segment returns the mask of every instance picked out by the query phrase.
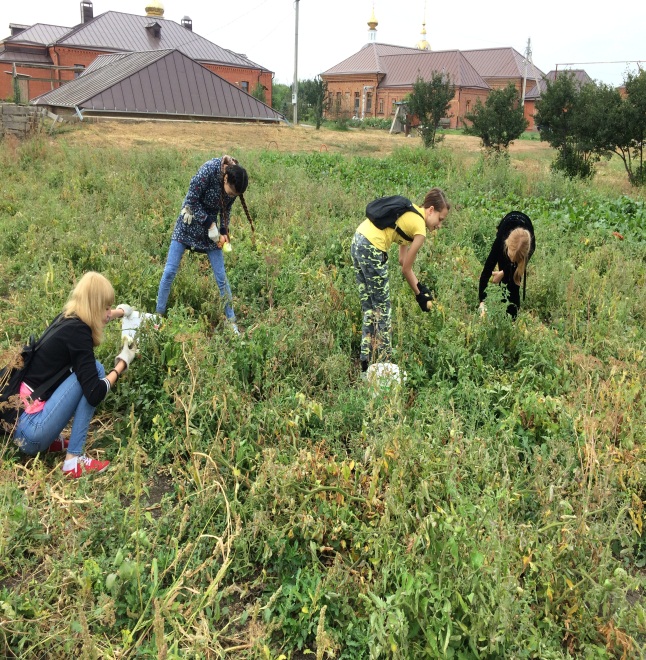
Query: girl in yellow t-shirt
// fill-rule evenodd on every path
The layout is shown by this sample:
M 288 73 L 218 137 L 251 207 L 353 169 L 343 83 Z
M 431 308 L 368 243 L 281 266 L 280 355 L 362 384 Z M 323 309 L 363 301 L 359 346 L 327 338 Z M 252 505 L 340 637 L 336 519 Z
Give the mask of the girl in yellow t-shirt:
M 352 241 L 351 252 L 361 301 L 363 317 L 360 357 L 362 371 L 366 371 L 371 361 L 390 361 L 392 352 L 391 337 L 391 304 L 387 263 L 388 251 L 393 243 L 399 244 L 399 261 L 403 273 L 423 312 L 428 311 L 432 297 L 429 290 L 419 282 L 412 268 L 418 252 L 425 240 L 427 231 L 433 231 L 441 227 L 449 212 L 450 206 L 443 191 L 434 187 L 427 194 L 421 207 L 414 206 L 418 213 L 409 210 L 399 217 L 395 227 L 379 228 L 367 217 L 358 227 Z

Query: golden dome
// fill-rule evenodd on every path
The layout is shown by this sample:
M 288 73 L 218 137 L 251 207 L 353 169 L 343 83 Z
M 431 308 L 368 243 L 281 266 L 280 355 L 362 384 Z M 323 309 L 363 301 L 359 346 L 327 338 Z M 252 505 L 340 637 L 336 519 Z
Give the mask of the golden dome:
M 368 25 L 371 30 L 375 30 L 378 24 L 378 22 L 375 16 L 374 10 L 374 6 L 373 5 L 372 13 L 370 18 L 368 22 Z
M 159 0 L 152 0 L 148 2 L 145 8 L 146 14 L 148 16 L 163 17 L 164 11 L 163 3 Z
M 417 42 L 416 47 L 419 50 L 431 50 L 430 43 L 426 39 L 426 34 L 425 23 L 423 23 L 421 34 L 421 39 Z

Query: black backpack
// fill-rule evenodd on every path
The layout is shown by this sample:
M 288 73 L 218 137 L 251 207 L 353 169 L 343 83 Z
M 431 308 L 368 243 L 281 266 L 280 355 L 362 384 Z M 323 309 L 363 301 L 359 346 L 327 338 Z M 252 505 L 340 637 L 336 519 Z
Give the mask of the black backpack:
M 61 326 L 60 317 L 56 318 L 39 340 L 35 340 L 35 335 L 31 335 L 29 341 L 21 350 L 21 363 L 9 364 L 0 370 L 0 431 L 11 433 L 15 427 L 16 422 L 21 410 L 21 403 L 19 397 L 20 386 L 27 374 L 35 353 Z M 67 366 L 42 384 L 32 393 L 31 398 L 36 400 L 62 377 L 71 367 Z
M 366 208 L 366 216 L 374 225 L 380 229 L 384 229 L 390 227 L 394 227 L 399 235 L 407 241 L 411 243 L 413 239 L 403 232 L 396 224 L 400 216 L 407 212 L 413 212 L 423 218 L 425 217 L 416 209 L 408 198 L 398 195 L 378 198 L 369 203 Z

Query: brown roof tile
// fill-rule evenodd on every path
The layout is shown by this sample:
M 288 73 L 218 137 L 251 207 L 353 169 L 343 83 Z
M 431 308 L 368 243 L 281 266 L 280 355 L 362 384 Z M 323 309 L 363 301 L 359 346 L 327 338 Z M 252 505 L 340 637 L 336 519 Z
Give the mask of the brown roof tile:
M 425 80 L 430 80 L 433 74 L 439 72 L 445 72 L 454 86 L 462 88 L 479 88 L 489 90 L 489 86 L 466 59 L 459 50 L 451 51 L 419 51 L 412 53 L 382 56 L 379 60 L 387 73 L 380 84 L 380 88 L 409 86 L 420 77 Z
M 380 63 L 380 57 L 382 56 L 406 53 L 420 53 L 417 49 L 377 43 L 368 43 L 359 51 L 321 74 L 322 75 L 347 74 L 360 73 L 385 73 Z

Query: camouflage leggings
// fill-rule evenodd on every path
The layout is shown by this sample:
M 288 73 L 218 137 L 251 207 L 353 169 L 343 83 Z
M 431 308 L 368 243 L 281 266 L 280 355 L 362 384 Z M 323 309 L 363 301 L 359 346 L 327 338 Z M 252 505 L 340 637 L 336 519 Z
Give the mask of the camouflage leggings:
M 391 339 L 391 315 L 390 292 L 387 264 L 387 254 L 375 247 L 360 233 L 355 233 L 351 247 L 351 253 L 361 302 L 363 317 L 360 356 L 361 361 L 390 361 L 392 352 Z

